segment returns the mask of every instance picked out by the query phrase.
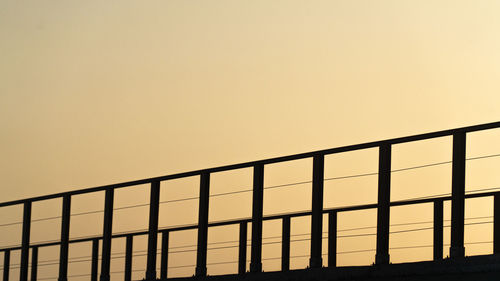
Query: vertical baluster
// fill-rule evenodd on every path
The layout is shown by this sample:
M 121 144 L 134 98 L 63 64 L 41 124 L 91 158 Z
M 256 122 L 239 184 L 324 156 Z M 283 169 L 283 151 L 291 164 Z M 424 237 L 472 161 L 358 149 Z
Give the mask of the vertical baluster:
M 127 281 L 131 281 L 132 279 L 132 269 L 133 249 L 133 235 L 127 235 L 126 238 L 126 246 L 125 261 L 125 265 L 124 280 Z
M 64 195 L 63 198 L 62 212 L 61 235 L 60 249 L 59 270 L 59 276 L 58 281 L 67 281 L 68 263 L 69 242 L 70 222 L 71 200 L 71 195 Z
M 97 239 L 93 239 L 92 242 L 92 252 L 91 271 L 91 281 L 97 281 L 98 279 L 98 258 L 99 244 L 99 240 Z
M 31 213 L 31 209 L 32 205 L 31 201 L 24 202 L 23 219 L 23 223 L 22 242 L 21 251 L 20 274 L 20 281 L 27 281 L 28 279 L 29 252 L 30 240 L 30 233 Z
M 378 197 L 377 220 L 377 241 L 376 256 L 375 260 L 376 264 L 388 264 L 390 259 L 389 256 L 389 233 L 390 211 L 390 190 L 391 168 L 391 144 L 382 144 L 379 148 L 379 164 L 378 187 Z
M 247 245 L 247 222 L 241 222 L 239 228 L 239 250 L 238 269 L 238 273 L 243 275 L 246 271 L 246 265 Z
M 208 228 L 209 197 L 210 179 L 210 174 L 206 172 L 201 174 L 200 181 L 199 213 L 198 230 L 197 258 L 196 272 L 196 276 L 206 276 L 207 269 L 206 265 L 207 259 L 207 250 Z
M 494 232 L 493 236 L 494 246 L 493 253 L 496 254 L 500 254 L 500 193 L 495 193 L 494 198 Z
M 162 234 L 162 239 L 161 258 L 161 274 L 160 272 L 161 279 L 166 279 L 168 275 L 168 265 L 169 237 L 169 231 L 163 231 Z
M 464 215 L 465 193 L 465 170 L 466 148 L 466 136 L 465 132 L 458 132 L 453 134 L 453 147 L 452 180 L 452 205 L 451 210 L 451 236 L 450 257 L 455 258 L 459 258 L 464 257 L 465 253 L 464 242 Z
M 282 260 L 281 270 L 284 271 L 288 271 L 290 268 L 290 234 L 291 220 L 289 216 L 285 216 L 282 220 L 282 257 L 281 262 Z
M 34 246 L 32 249 L 32 253 L 31 270 L 31 280 L 29 281 L 35 281 L 37 280 L 38 254 L 38 246 Z
M 149 226 L 148 237 L 148 250 L 147 261 L 146 280 L 156 280 L 156 259 L 158 228 L 159 203 L 160 189 L 160 181 L 155 181 L 151 183 L 150 202 Z
M 253 180 L 253 192 L 252 221 L 251 254 L 250 272 L 262 272 L 262 229 L 263 207 L 263 196 L 264 174 L 264 165 L 260 164 L 256 164 L 254 167 Z
M 312 207 L 311 230 L 311 245 L 310 250 L 311 254 L 310 259 L 310 267 L 315 268 L 322 267 L 322 242 L 323 200 L 324 171 L 324 155 L 316 155 L 313 159 L 313 172 L 312 195 Z
M 441 260 L 443 257 L 443 200 L 438 199 L 434 201 L 434 216 L 433 225 L 434 230 L 433 257 L 434 260 Z
M 331 211 L 330 213 L 329 211 L 328 232 L 328 266 L 331 267 L 336 267 L 337 244 L 337 211 Z
M 9 280 L 10 266 L 10 250 L 6 249 L 8 250 L 4 250 L 4 260 L 3 277 L 3 281 L 7 281 Z
M 106 189 L 105 199 L 104 218 L 103 229 L 102 256 L 100 281 L 110 281 L 110 262 L 111 254 L 112 232 L 113 209 L 114 197 L 114 189 Z

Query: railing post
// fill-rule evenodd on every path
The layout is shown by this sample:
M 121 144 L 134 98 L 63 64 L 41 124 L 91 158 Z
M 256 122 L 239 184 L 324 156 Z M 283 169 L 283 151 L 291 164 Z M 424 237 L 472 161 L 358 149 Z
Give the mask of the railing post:
M 311 230 L 310 264 L 310 268 L 317 268 L 322 267 L 322 236 L 323 206 L 323 196 L 324 174 L 324 155 L 315 155 L 313 158 L 313 169 L 312 192 L 312 207 Z
M 253 181 L 253 195 L 252 218 L 251 257 L 250 272 L 262 272 L 262 230 L 263 208 L 263 196 L 264 174 L 264 164 L 257 164 L 254 166 Z
M 3 281 L 7 281 L 9 280 L 10 260 L 10 250 L 5 250 L 4 253 L 4 259 L 3 276 Z
M 133 248 L 133 235 L 127 235 L 126 238 L 126 248 L 125 259 L 125 263 L 124 280 L 127 281 L 131 281 L 132 279 L 132 268 Z
M 93 239 L 92 242 L 92 251 L 91 270 L 91 281 L 97 281 L 98 279 L 98 256 L 99 244 L 99 240 L 97 239 Z
M 29 281 L 35 281 L 37 280 L 38 254 L 38 246 L 34 246 L 32 249 L 32 253 L 31 270 L 31 280 Z
M 466 142 L 466 132 L 458 132 L 453 134 L 452 184 L 452 195 L 451 218 L 451 235 L 450 258 L 461 258 L 465 256 L 464 239 L 464 216 L 465 194 L 465 176 Z
M 160 189 L 160 181 L 154 181 L 151 183 L 150 200 L 149 227 L 148 236 L 148 250 L 147 261 L 146 280 L 156 280 L 156 260 L 158 228 L 159 203 Z
M 331 211 L 330 213 L 329 211 L 328 232 L 328 267 L 336 267 L 337 244 L 337 211 Z
M 169 237 L 169 231 L 163 231 L 162 234 L 161 258 L 161 270 L 160 275 L 161 279 L 166 279 L 168 275 L 168 265 Z
M 434 227 L 433 236 L 434 241 L 433 246 L 433 258 L 435 261 L 443 259 L 443 199 L 438 199 L 434 201 L 434 210 L 433 229 Z
M 110 262 L 111 254 L 112 232 L 113 209 L 114 197 L 114 189 L 111 188 L 106 190 L 105 197 L 104 219 L 103 228 L 102 256 L 101 267 L 100 281 L 110 281 Z
M 242 222 L 240 223 L 239 232 L 239 249 L 238 270 L 238 274 L 244 274 L 246 271 L 246 265 L 247 245 L 247 222 Z
M 388 264 L 390 259 L 389 254 L 389 233 L 390 211 L 390 190 L 391 168 L 391 144 L 386 143 L 379 146 L 379 163 L 378 186 L 378 197 L 377 220 L 377 242 L 375 262 L 377 264 Z
M 289 216 L 285 216 L 282 220 L 282 260 L 281 258 L 282 263 L 281 268 L 282 271 L 288 271 L 290 268 L 290 231 L 291 219 Z
M 21 253 L 20 272 L 20 281 L 27 281 L 28 279 L 29 252 L 30 246 L 29 248 L 30 242 L 30 233 L 31 213 L 32 201 L 28 201 L 24 203 L 23 218 L 23 225 Z
M 70 225 L 71 195 L 64 195 L 63 198 L 62 212 L 61 235 L 60 247 L 59 270 L 59 276 L 58 281 L 67 281 L 68 263 L 69 239 Z
M 494 198 L 494 227 L 493 232 L 494 230 L 493 238 L 494 244 L 493 249 L 493 253 L 496 254 L 500 254 L 500 193 L 495 193 Z
M 199 208 L 198 235 L 197 251 L 197 255 L 196 276 L 206 276 L 207 270 L 206 264 L 207 260 L 207 250 L 208 228 L 209 197 L 210 191 L 209 192 L 210 184 L 210 173 L 203 172 L 200 177 L 200 185 Z

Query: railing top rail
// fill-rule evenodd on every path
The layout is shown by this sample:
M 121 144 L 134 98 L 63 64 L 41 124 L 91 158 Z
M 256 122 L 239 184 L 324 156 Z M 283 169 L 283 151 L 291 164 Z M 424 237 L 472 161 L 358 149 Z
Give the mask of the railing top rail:
M 59 198 L 68 195 L 75 195 L 95 192 L 150 183 L 156 181 L 163 181 L 188 177 L 197 176 L 203 173 L 211 173 L 220 172 L 244 168 L 248 168 L 257 165 L 263 165 L 309 158 L 319 154 L 325 155 L 351 151 L 372 148 L 387 144 L 397 144 L 423 140 L 448 136 L 452 135 L 456 133 L 465 132 L 465 133 L 491 129 L 500 128 L 500 122 L 495 122 L 446 130 L 396 138 L 345 146 L 309 152 L 277 157 L 254 161 L 228 165 L 205 169 L 179 173 L 156 177 L 101 186 L 40 196 L 0 203 L 0 207 L 8 206 L 30 202 Z
M 404 206 L 418 204 L 432 203 L 439 200 L 444 201 L 452 200 L 452 196 L 435 196 L 437 197 L 402 200 L 390 202 L 390 207 Z M 357 211 L 377 208 L 378 204 L 374 203 L 369 204 L 346 206 L 330 208 L 326 208 L 322 211 L 323 215 L 333 211 L 336 212 L 342 212 Z M 299 217 L 312 215 L 312 211 L 301 211 L 299 212 L 294 212 L 268 215 L 263 217 L 263 221 L 281 219 L 285 217 Z M 253 218 L 243 218 L 219 221 L 209 223 L 208 226 L 211 227 L 234 225 L 244 222 L 251 223 Z M 169 232 L 177 231 L 192 230 L 197 229 L 198 225 L 196 224 L 187 224 L 189 225 L 174 226 L 159 228 L 157 232 L 171 231 Z M 130 235 L 136 236 L 148 234 L 148 230 L 138 230 L 113 234 L 111 238 L 123 238 Z M 466 199 L 494 196 L 500 194 L 500 191 L 493 191 L 489 192 L 485 192 L 464 195 Z M 90 242 L 95 239 L 102 239 L 102 236 L 96 235 L 97 236 L 81 237 L 70 239 L 69 243 L 73 243 Z M 29 246 L 31 247 L 39 247 L 56 246 L 60 244 L 60 241 L 49 241 L 51 242 L 34 243 Z M 7 246 L 9 247 L 0 248 L 0 252 L 8 250 L 20 250 L 22 246 Z

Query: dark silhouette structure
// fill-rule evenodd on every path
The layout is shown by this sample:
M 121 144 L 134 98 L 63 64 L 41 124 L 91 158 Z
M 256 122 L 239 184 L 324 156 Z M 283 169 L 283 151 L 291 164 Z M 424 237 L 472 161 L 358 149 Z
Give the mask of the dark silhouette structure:
M 28 281 L 29 250 L 31 249 L 31 280 L 35 281 L 37 277 L 38 251 L 40 247 L 59 245 L 60 249 L 58 281 L 68 281 L 68 247 L 70 243 L 92 243 L 90 281 L 109 281 L 110 275 L 111 243 L 116 238 L 126 238 L 125 268 L 125 280 L 131 280 L 133 239 L 137 235 L 148 235 L 147 265 L 145 276 L 146 280 L 167 279 L 169 242 L 170 232 L 192 229 L 198 229 L 197 252 L 195 278 L 210 280 L 232 280 L 236 279 L 257 280 L 399 280 L 403 277 L 407 280 L 489 280 L 500 277 L 500 191 L 465 194 L 466 139 L 468 133 L 500 127 L 500 122 L 491 123 L 417 135 L 353 145 L 257 161 L 219 167 L 139 180 L 1 203 L 0 207 L 23 205 L 22 246 L 0 248 L 4 256 L 3 280 L 9 280 L 10 253 L 14 250 L 21 250 L 20 271 L 20 281 Z M 393 145 L 447 136 L 453 136 L 452 183 L 452 195 L 412 200 L 394 201 L 390 200 L 391 176 L 391 149 Z M 326 155 L 368 148 L 379 148 L 378 203 L 328 209 L 323 209 L 324 160 Z M 312 193 L 312 211 L 269 216 L 263 217 L 264 166 L 270 164 L 295 160 L 313 158 Z M 389 253 L 390 207 L 425 203 L 434 203 L 433 244 L 433 261 L 391 265 Z M 356 267 L 336 267 L 337 244 L 337 214 L 342 211 L 377 209 L 376 253 L 374 266 Z M 253 193 L 252 218 L 209 223 L 208 218 L 211 173 L 253 167 Z M 160 182 L 191 176 L 200 176 L 199 213 L 197 225 L 159 229 L 158 224 L 160 189 Z M 464 242 L 464 206 L 465 198 L 494 197 L 494 228 L 493 255 L 465 258 Z M 140 184 L 150 184 L 149 230 L 117 234 L 112 234 L 114 190 Z M 221 225 L 240 225 L 238 274 L 223 276 L 207 276 L 207 228 Z M 69 239 L 71 198 L 75 196 L 105 190 L 103 235 L 77 239 Z M 33 202 L 62 197 L 61 236 L 60 241 L 35 244 L 30 243 L 31 207 Z M 290 270 L 290 218 L 311 216 L 310 250 L 309 269 Z M 282 239 L 281 272 L 262 273 L 262 224 L 264 220 L 282 220 Z M 450 259 L 443 259 L 443 201 L 452 201 Z M 328 214 L 328 267 L 323 268 L 322 253 L 323 214 Z M 247 273 L 247 229 L 250 222 L 252 227 L 250 267 Z M 158 273 L 156 266 L 158 235 L 161 235 L 161 267 Z M 98 257 L 99 243 L 102 243 L 101 275 L 98 279 Z

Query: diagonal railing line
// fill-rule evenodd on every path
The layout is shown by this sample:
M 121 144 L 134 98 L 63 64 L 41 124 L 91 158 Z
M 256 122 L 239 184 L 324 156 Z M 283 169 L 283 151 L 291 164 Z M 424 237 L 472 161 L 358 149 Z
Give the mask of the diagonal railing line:
M 457 134 L 463 134 L 499 128 L 500 122 L 493 122 L 483 124 L 451 129 L 396 138 L 338 147 L 308 152 L 253 161 L 241 163 L 179 173 L 131 181 L 114 184 L 99 186 L 90 188 L 52 194 L 0 203 L 0 207 L 44 200 L 94 192 L 120 188 L 156 182 L 196 176 L 206 173 L 214 173 L 238 169 L 253 167 L 257 165 L 266 165 L 308 158 L 311 158 L 317 155 L 327 155 L 345 152 L 398 144 L 444 137 L 453 136 Z
M 390 202 L 395 205 L 411 203 L 416 200 L 422 200 L 441 199 L 446 200 L 449 198 L 443 197 L 418 197 L 397 201 Z M 114 238 L 124 237 L 128 234 L 137 235 L 147 234 L 147 229 L 139 229 L 132 232 L 129 230 L 112 234 Z M 251 218 L 244 218 L 240 219 L 232 219 L 210 223 L 210 226 L 233 224 L 242 221 L 251 221 Z M 292 216 L 297 215 L 299 216 L 308 214 L 308 212 L 300 212 L 298 213 L 288 213 L 274 214 L 264 217 L 265 220 L 272 219 L 277 219 L 284 216 Z M 161 229 L 158 231 L 168 231 L 173 229 L 178 230 L 185 230 L 190 229 L 196 226 L 196 224 L 186 224 L 184 225 L 176 225 Z M 55 240 L 51 240 L 34 242 L 30 247 L 39 246 L 48 246 L 57 245 L 61 240 L 57 239 Z M 500 186 L 496 188 L 488 188 L 471 190 L 465 193 L 467 194 L 474 193 L 473 196 L 490 196 L 490 194 L 475 193 L 486 190 L 500 190 Z M 86 240 L 96 238 L 98 239 L 102 236 L 90 235 L 89 236 L 73 237 L 70 242 L 85 242 Z M 372 205 L 358 205 L 360 206 L 341 207 L 337 207 L 323 211 L 326 213 L 332 210 L 356 208 L 357 207 L 363 207 L 370 208 Z M 20 247 L 20 245 L 11 245 L 0 248 L 0 251 L 8 249 L 14 250 Z M 373 205 L 375 209 L 377 205 Z
M 451 164 L 453 161 L 443 161 L 434 163 L 415 166 L 391 170 L 391 172 L 398 172 L 411 170 L 447 164 Z M 339 180 L 362 177 L 378 175 L 378 172 L 372 172 L 370 173 L 366 173 L 351 175 L 326 178 L 323 180 L 325 181 Z M 293 186 L 312 183 L 312 181 L 305 181 L 269 186 L 263 189 L 272 189 Z M 216 197 L 251 192 L 253 189 L 245 189 L 236 191 L 213 194 L 209 197 Z M 192 200 L 196 200 L 200 197 L 190 197 L 170 200 L 160 201 L 160 204 L 164 204 L 188 201 Z M 113 211 L 149 206 L 149 203 L 144 203 L 138 204 L 114 208 Z M 498 157 L 500 157 L 500 154 L 489 154 L 491 155 L 486 155 L 468 158 L 465 160 L 474 160 Z M 91 214 L 101 213 L 105 210 L 96 210 L 94 211 L 89 211 L 71 214 L 72 217 Z M 62 216 L 53 216 L 49 217 L 36 219 L 32 219 L 31 222 L 37 222 L 58 219 Z M 3 227 L 22 224 L 22 221 L 0 224 L 0 227 Z M 450 193 L 446 193 L 421 197 L 417 199 L 432 198 L 436 196 L 442 196 L 452 194 Z M 496 189 L 500 189 L 500 188 L 493 188 L 490 190 Z
M 434 246 L 432 245 L 413 245 L 415 246 L 393 247 L 389 248 L 392 250 L 414 249 L 425 248 L 429 248 Z M 377 251 L 375 249 L 360 249 L 362 250 L 357 250 L 337 252 L 337 255 L 358 253 L 371 252 Z M 188 264 L 190 265 L 169 266 L 168 269 L 191 268 L 195 267 L 195 264 Z M 207 263 L 207 265 L 211 265 L 232 264 L 239 262 L 237 261 L 226 261 L 222 262 L 212 263 Z M 493 243 L 493 241 L 479 241 L 475 242 L 464 243 L 468 245 L 485 244 Z M 299 258 L 309 258 L 309 255 L 294 255 L 289 257 L 292 259 Z M 267 258 L 263 258 L 262 261 L 271 260 L 279 260 L 283 257 L 271 257 Z M 92 275 L 90 274 L 79 274 L 75 275 L 70 275 L 67 277 L 84 277 Z M 54 280 L 58 277 L 45 277 L 43 278 L 38 278 L 38 280 Z M 140 271 L 144 273 L 145 269 L 132 269 L 132 272 L 138 272 Z M 118 274 L 126 272 L 122 270 L 123 271 L 117 271 L 109 272 L 112 274 Z M 443 246 L 448 246 L 451 244 L 443 244 Z M 324 253 L 323 256 L 327 256 L 329 254 Z
M 391 247 L 388 249 L 393 250 L 413 249 L 422 248 L 429 248 L 434 246 L 432 245 L 414 245 L 410 246 Z M 345 251 L 337 252 L 336 255 L 343 254 L 347 254 L 369 252 L 376 251 L 376 249 L 361 249 L 359 250 Z M 468 245 L 489 244 L 493 243 L 493 241 L 475 241 L 473 242 L 465 242 L 464 244 Z M 59 262 L 43 263 L 45 261 L 40 261 L 39 267 L 54 265 L 59 265 Z M 226 262 L 207 263 L 207 265 L 214 265 L 236 263 L 239 261 L 228 261 Z M 193 267 L 196 265 L 182 265 L 180 266 L 169 266 L 168 269 L 181 268 L 189 267 Z M 89 262 L 93 260 L 87 259 L 85 260 L 70 260 L 69 263 Z M 290 256 L 290 258 L 300 258 L 311 257 L 308 255 L 297 255 L 293 256 Z M 273 260 L 280 259 L 283 257 L 273 257 L 269 258 L 264 258 L 261 260 Z M 125 256 L 114 256 L 110 259 L 121 259 L 125 258 Z M 131 256 L 136 257 L 145 256 L 148 254 L 134 254 Z M 19 269 L 19 264 L 13 264 L 15 265 L 9 269 Z M 306 239 L 299 240 L 291 240 L 291 242 L 295 242 L 306 241 Z M 122 273 L 125 271 L 117 271 L 113 273 Z M 450 244 L 443 244 L 443 246 L 450 246 Z M 67 277 L 81 277 L 73 275 Z M 83 276 L 90 276 L 90 274 L 82 275 Z M 1 266 L 0 270 L 4 270 Z M 158 256 L 162 253 L 157 253 Z M 122 253 L 115 253 L 118 254 L 124 254 Z M 142 252 L 138 251 L 134 253 Z M 327 255 L 325 252 L 323 255 Z M 37 279 L 40 280 L 45 280 L 43 279 Z M 326 237 L 322 239 L 326 239 Z
M 434 227 L 425 227 L 421 228 L 410 229 L 390 232 L 390 234 L 395 234 L 419 231 L 432 230 Z M 375 236 L 377 233 L 361 233 L 363 234 L 341 235 L 336 238 L 351 238 L 358 237 Z M 87 258 L 91 256 L 80 256 L 69 259 L 69 263 L 89 262 L 93 260 Z M 53 260 L 45 260 L 39 261 L 38 267 L 54 265 L 59 265 L 59 259 L 55 259 Z M 236 248 L 240 245 L 233 245 L 231 246 L 213 247 L 206 250 L 216 250 Z M 112 259 L 121 259 L 125 258 L 124 252 L 113 253 Z M 135 251 L 134 257 L 147 256 L 147 249 L 142 251 Z M 196 248 L 191 250 L 169 251 L 168 254 L 195 252 Z M 490 224 L 494 221 L 485 221 L 487 222 L 467 223 L 464 225 L 475 225 Z M 299 242 L 310 241 L 310 238 L 304 238 L 302 239 L 298 239 L 290 240 L 291 243 Z M 212 245 L 228 243 L 235 243 L 240 241 L 226 241 L 222 242 L 208 243 Z M 275 241 L 271 242 L 265 242 L 261 245 L 269 245 L 280 244 L 282 241 Z M 197 245 L 187 245 L 189 246 L 173 247 L 169 247 L 169 249 L 193 247 Z M 18 269 L 20 264 L 12 264 L 11 269 Z M 281 238 L 281 236 L 274 236 L 270 237 L 265 237 L 265 239 L 272 239 Z M 307 233 L 308 234 L 297 234 L 289 235 L 294 237 L 298 236 L 311 235 Z M 492 218 L 491 217 L 482 217 L 468 218 L 471 219 L 475 219 Z M 322 239 L 328 239 L 328 236 L 323 236 Z M 452 226 L 450 225 L 444 225 L 445 228 Z M 161 252 L 158 252 L 157 255 L 161 255 Z M 252 245 L 247 243 L 247 247 Z M 326 234 L 329 232 L 325 232 L 322 234 Z M 0 270 L 4 269 L 0 266 Z M 161 248 L 156 250 L 161 251 Z M 247 240 L 248 243 L 251 240 Z M 137 254 L 142 253 L 144 254 Z

